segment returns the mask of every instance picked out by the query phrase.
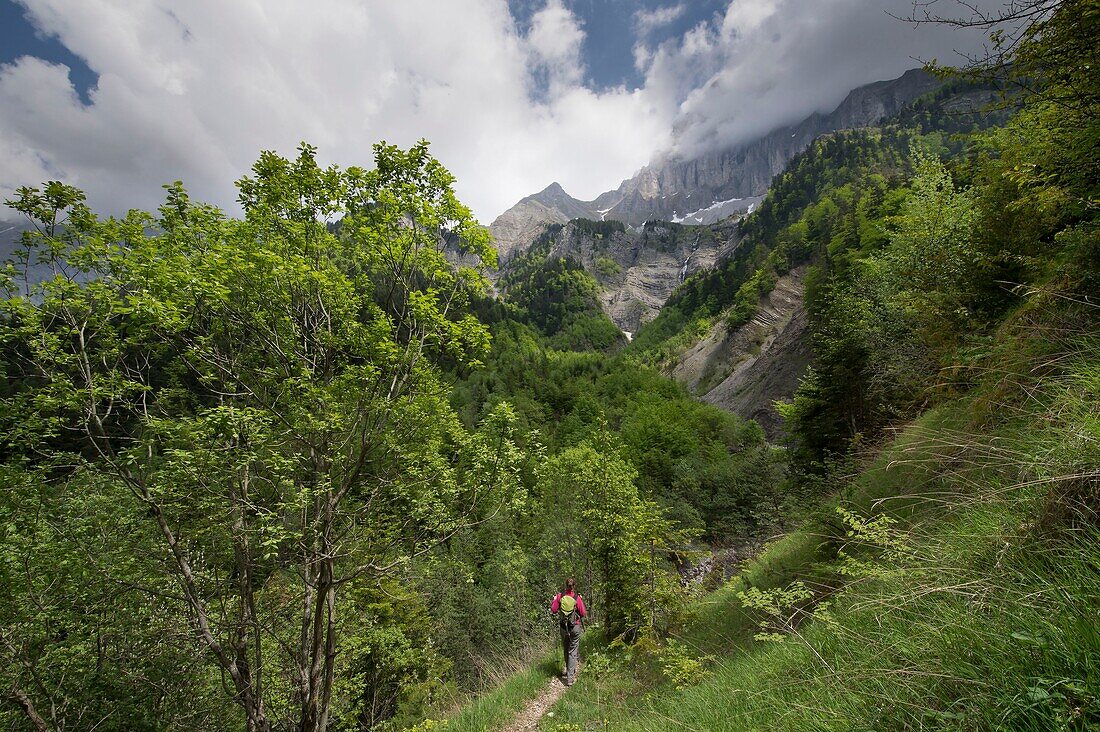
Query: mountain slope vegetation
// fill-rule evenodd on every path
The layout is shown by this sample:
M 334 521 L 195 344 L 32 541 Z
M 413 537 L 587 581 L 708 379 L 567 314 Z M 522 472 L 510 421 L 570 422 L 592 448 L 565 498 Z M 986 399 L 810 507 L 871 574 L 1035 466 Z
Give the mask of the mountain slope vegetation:
M 1043 78 L 990 130 L 963 123 L 950 138 L 925 126 L 934 112 L 917 109 L 897 118 L 897 128 L 829 136 L 791 164 L 756 217 L 748 218 L 742 257 L 684 284 L 664 311 L 625 351 L 660 363 L 705 332 L 711 318 L 741 319 L 793 255 L 809 265 L 807 296 L 814 350 L 813 368 L 783 412 L 791 431 L 789 480 L 823 499 L 796 528 L 726 581 L 719 573 L 664 635 L 633 643 L 590 638 L 585 676 L 542 723 L 546 729 L 978 729 L 1071 730 L 1100 728 L 1100 637 L 1095 620 L 1100 604 L 1100 432 L 1096 421 L 1100 253 L 1097 225 L 1096 75 L 1089 73 L 1100 15 L 1091 3 L 1058 3 L 1009 55 L 1014 73 Z M 782 218 L 770 216 L 784 199 L 796 201 Z
M 0 544 L 1 724 L 14 730 L 501 730 L 558 668 L 546 606 L 565 576 L 575 576 L 592 611 L 579 680 L 540 722 L 544 729 L 1086 730 L 1100 728 L 1100 422 L 1100 310 L 1100 143 L 1096 68 L 1100 11 L 1092 0 L 1032 1 L 1022 36 L 999 40 L 1004 54 L 872 129 L 833 131 L 790 162 L 758 209 L 740 224 L 730 257 L 683 282 L 659 315 L 629 343 L 600 307 L 601 277 L 577 257 L 552 255 L 555 227 L 504 271 L 495 297 L 486 273 L 496 262 L 488 234 L 454 195 L 454 179 L 421 142 L 407 150 L 379 143 L 373 169 L 321 167 L 308 144 L 291 160 L 266 151 L 239 185 L 244 216 L 229 216 L 171 185 L 161 209 L 101 219 L 76 188 L 56 182 L 21 189 L 13 204 L 31 223 L 0 280 Z M 757 424 L 700 402 L 661 370 L 712 329 L 743 327 L 776 280 L 804 267 L 813 363 L 790 400 L 780 405 L 788 440 L 773 446 Z M 591 237 L 623 234 L 612 221 L 568 224 Z M 1004 107 L 992 114 L 974 108 L 987 102 L 1008 73 Z M 652 222 L 649 234 L 710 231 Z

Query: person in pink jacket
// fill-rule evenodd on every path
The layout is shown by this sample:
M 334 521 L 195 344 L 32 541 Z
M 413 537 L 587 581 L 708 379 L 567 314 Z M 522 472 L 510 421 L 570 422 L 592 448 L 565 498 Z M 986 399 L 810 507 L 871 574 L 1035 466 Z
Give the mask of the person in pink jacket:
M 564 590 L 555 596 L 550 607 L 551 614 L 558 616 L 559 626 L 564 649 L 565 663 L 564 684 L 571 687 L 575 680 L 579 641 L 582 628 L 582 619 L 588 616 L 582 596 L 575 593 L 575 578 L 567 578 Z

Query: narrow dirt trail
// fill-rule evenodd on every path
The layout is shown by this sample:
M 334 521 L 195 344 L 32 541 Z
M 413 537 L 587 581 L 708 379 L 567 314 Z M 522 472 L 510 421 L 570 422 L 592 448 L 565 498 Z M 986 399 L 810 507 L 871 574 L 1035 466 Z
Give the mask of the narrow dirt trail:
M 551 677 L 546 688 L 535 697 L 517 716 L 510 725 L 505 728 L 503 732 L 536 732 L 539 722 L 552 705 L 564 694 L 567 688 L 558 676 Z
M 547 685 L 517 716 L 510 725 L 504 728 L 502 732 L 536 732 L 540 721 L 554 704 L 564 695 L 567 689 L 560 676 L 555 675 L 548 680 Z M 576 674 L 580 676 L 584 664 L 578 659 Z

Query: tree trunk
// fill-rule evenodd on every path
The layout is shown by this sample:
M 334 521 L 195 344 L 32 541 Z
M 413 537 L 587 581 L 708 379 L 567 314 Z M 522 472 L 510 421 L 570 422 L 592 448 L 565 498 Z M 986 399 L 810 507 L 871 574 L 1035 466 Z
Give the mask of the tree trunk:
M 38 732 L 49 732 L 49 727 L 46 722 L 38 713 L 29 697 L 17 684 L 13 684 L 8 693 L 9 697 L 21 708 L 34 726 Z
M 336 629 L 335 624 L 335 602 L 336 598 L 335 567 L 336 548 L 332 539 L 336 511 L 335 494 L 330 491 L 326 497 L 322 509 L 320 546 L 312 558 L 318 569 L 313 589 L 314 595 L 310 616 L 303 619 L 309 621 L 308 668 L 304 678 L 303 705 L 299 730 L 303 732 L 323 732 L 328 724 L 328 711 L 334 677 Z

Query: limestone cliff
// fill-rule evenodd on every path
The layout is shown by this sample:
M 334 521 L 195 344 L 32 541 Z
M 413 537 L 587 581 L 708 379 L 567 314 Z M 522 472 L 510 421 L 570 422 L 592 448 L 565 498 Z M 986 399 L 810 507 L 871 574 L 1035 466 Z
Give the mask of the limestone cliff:
M 675 287 L 691 274 L 714 265 L 717 260 L 733 249 L 739 240 L 737 218 L 732 218 L 712 226 L 685 226 L 667 222 L 651 222 L 640 227 L 628 227 L 618 222 L 598 222 L 576 219 L 549 233 L 545 257 L 569 257 L 577 261 L 596 278 L 600 286 L 599 301 L 605 312 L 625 332 L 632 333 L 657 314 Z M 507 273 L 509 265 L 506 261 L 501 270 L 502 275 Z
M 652 163 L 633 177 L 623 182 L 618 189 L 603 194 L 593 202 L 595 208 L 604 212 L 604 218 L 634 223 L 656 218 L 675 220 L 707 208 L 715 203 L 763 195 L 772 180 L 794 156 L 806 149 L 817 136 L 836 130 L 871 126 L 896 113 L 915 99 L 939 86 L 942 82 L 921 70 L 912 70 L 897 79 L 870 84 L 853 90 L 836 109 L 827 114 L 814 113 L 799 123 L 772 131 L 760 139 L 686 160 L 671 157 Z M 716 220 L 704 218 L 698 224 Z
M 794 156 L 806 149 L 817 136 L 836 130 L 873 125 L 894 114 L 920 96 L 938 87 L 942 82 L 920 70 L 912 70 L 897 79 L 873 83 L 853 90 L 830 114 L 815 113 L 796 124 L 775 130 L 759 139 L 685 160 L 670 156 L 651 163 L 615 189 L 587 202 L 572 198 L 556 183 L 536 194 L 524 198 L 489 225 L 503 260 L 530 245 L 548 223 L 565 223 L 574 218 L 620 221 L 635 226 L 654 219 L 695 224 L 708 224 L 749 209 L 763 196 L 772 180 Z

